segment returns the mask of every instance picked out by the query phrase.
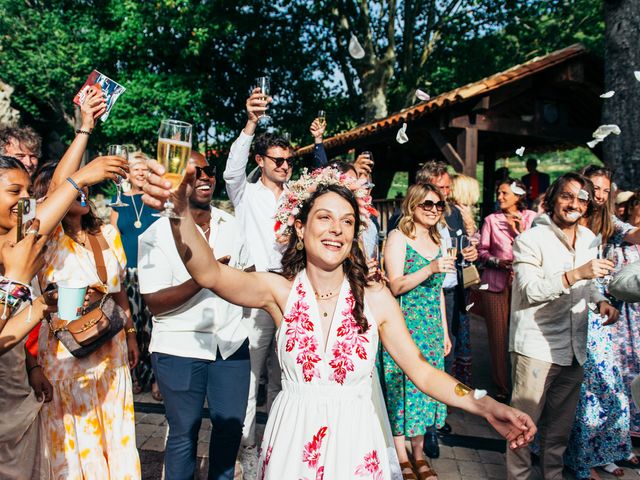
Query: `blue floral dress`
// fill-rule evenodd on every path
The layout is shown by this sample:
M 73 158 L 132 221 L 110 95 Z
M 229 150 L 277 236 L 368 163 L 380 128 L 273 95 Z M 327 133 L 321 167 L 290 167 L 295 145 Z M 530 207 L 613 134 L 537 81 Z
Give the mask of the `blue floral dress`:
M 443 426 L 447 413 L 446 405 L 435 400 L 421 392 L 402 371 L 387 352 L 383 350 L 381 358 L 384 383 L 383 388 L 393 436 L 404 435 L 410 437 L 422 435 L 432 426 L 439 428 Z M 436 368 L 444 371 L 444 331 L 441 314 L 441 293 L 445 274 L 439 273 L 433 275 L 413 289 L 400 296 L 400 303 L 409 332 L 425 358 Z M 421 255 L 406 242 L 404 270 L 405 275 L 418 271 L 431 262 Z
M 626 392 L 613 341 L 615 330 L 610 326 L 602 326 L 603 318 L 590 310 L 588 318 L 587 358 L 584 365 L 584 377 L 570 440 L 565 455 L 565 465 L 575 471 L 578 478 L 590 478 L 590 468 L 604 465 L 628 458 L 631 452 L 631 441 L 629 431 L 629 398 Z M 616 222 L 614 235 L 609 240 L 610 244 L 621 245 L 623 237 L 634 227 L 620 222 Z

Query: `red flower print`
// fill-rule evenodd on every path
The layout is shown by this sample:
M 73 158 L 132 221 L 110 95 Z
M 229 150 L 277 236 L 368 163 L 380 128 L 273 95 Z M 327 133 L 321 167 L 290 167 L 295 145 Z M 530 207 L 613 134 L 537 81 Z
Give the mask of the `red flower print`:
M 378 458 L 377 452 L 378 451 L 374 450 L 364 456 L 364 463 L 357 466 L 355 471 L 355 475 L 362 477 L 367 477 L 371 476 L 372 479 L 377 480 L 382 480 L 383 476 L 383 473 L 380 467 L 380 462 Z
M 319 460 L 321 455 L 320 450 L 322 443 L 322 441 L 326 435 L 327 430 L 326 426 L 320 428 L 318 432 L 313 436 L 312 440 L 305 445 L 303 453 L 303 462 L 308 464 L 308 468 L 317 468 Z
M 271 454 L 272 452 L 272 446 L 269 446 L 267 450 L 264 458 L 262 463 L 261 476 L 261 480 L 264 480 L 266 473 L 267 467 L 269 463 Z

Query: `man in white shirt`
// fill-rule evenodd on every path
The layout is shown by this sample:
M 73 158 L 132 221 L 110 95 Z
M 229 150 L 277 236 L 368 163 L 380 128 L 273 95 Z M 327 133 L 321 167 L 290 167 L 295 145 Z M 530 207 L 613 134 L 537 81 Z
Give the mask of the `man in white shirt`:
M 153 328 L 150 346 L 152 365 L 164 402 L 169 429 L 165 455 L 165 476 L 167 480 L 194 479 L 198 433 L 201 422 L 201 412 L 206 397 L 212 424 L 209 452 L 209 479 L 233 479 L 235 462 L 240 443 L 249 387 L 250 366 L 248 334 L 244 324 L 242 308 L 228 303 L 210 291 L 201 288 L 189 275 L 177 251 L 168 219 L 162 218 L 151 226 L 139 239 L 138 267 L 140 290 L 148 307 L 153 314 Z M 189 199 L 191 214 L 219 258 L 225 257 L 231 265 L 236 265 L 241 244 L 237 240 L 241 235 L 241 227 L 231 215 L 210 206 L 215 183 L 215 166 L 209 166 L 202 155 L 194 152 L 191 158 L 197 169 L 197 180 Z
M 545 480 L 563 479 L 563 456 L 571 431 L 583 376 L 583 364 L 586 360 L 588 311 L 590 302 L 595 304 L 600 315 L 608 317 L 607 324 L 617 321 L 618 312 L 606 299 L 591 280 L 608 274 L 614 267 L 611 261 L 597 259 L 598 240 L 588 228 L 579 225 L 580 219 L 592 212 L 593 186 L 585 177 L 575 173 L 567 173 L 559 178 L 548 190 L 544 203 L 546 213 L 537 218 L 533 227 L 518 236 L 513 244 L 515 278 L 512 289 L 510 344 L 512 364 L 513 391 L 511 405 L 530 415 L 539 428 L 541 450 L 540 454 L 542 475 Z M 521 480 L 533 477 L 529 449 L 507 450 L 507 478 Z
M 285 182 L 292 176 L 294 152 L 288 141 L 280 137 L 264 134 L 258 137 L 255 144 L 255 160 L 261 170 L 261 178 L 255 183 L 247 182 L 246 169 L 259 116 L 264 113 L 271 98 L 265 99 L 257 87 L 245 103 L 248 117 L 245 127 L 231 147 L 223 177 L 226 184 L 226 189 L 245 237 L 246 246 L 258 272 L 281 268 L 281 249 L 275 240 L 274 218 L 277 207 L 285 191 Z M 241 460 L 245 479 L 255 478 L 257 463 L 255 431 L 256 397 L 259 378 L 270 355 L 268 376 L 269 381 L 267 398 L 272 399 L 280 389 L 280 370 L 273 346 L 275 325 L 271 317 L 263 310 L 254 310 L 251 314 L 252 323 L 248 325 L 251 359 L 251 380 L 242 441 Z

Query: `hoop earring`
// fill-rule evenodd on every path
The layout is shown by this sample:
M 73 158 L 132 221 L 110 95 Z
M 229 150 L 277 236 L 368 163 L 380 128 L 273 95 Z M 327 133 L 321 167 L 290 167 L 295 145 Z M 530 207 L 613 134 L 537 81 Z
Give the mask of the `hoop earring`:
M 295 246 L 295 247 L 297 251 L 301 251 L 304 249 L 304 245 L 303 240 L 302 238 L 298 238 L 297 242 Z

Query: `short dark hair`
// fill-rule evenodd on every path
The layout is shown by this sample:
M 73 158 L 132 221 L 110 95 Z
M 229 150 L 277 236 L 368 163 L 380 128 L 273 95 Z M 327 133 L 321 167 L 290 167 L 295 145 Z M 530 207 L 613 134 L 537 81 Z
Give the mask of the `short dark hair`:
M 518 200 L 516 204 L 518 211 L 523 211 L 528 209 L 527 198 L 526 192 L 527 188 L 521 180 L 509 177 L 501 179 L 496 183 L 496 193 L 501 185 L 505 184 L 509 185 L 514 184 L 523 190 L 526 194 L 520 195 L 514 194 L 518 196 Z
M 589 195 L 589 200 L 585 217 L 589 217 L 593 213 L 594 209 L 593 199 L 594 197 L 594 190 L 593 183 L 585 176 L 579 173 L 572 172 L 568 172 L 557 178 L 549 188 L 545 194 L 545 197 L 543 203 L 543 208 L 546 213 L 550 215 L 552 214 L 559 195 L 566 184 L 572 181 L 578 182 L 581 186 Z
M 254 149 L 256 154 L 261 155 L 266 155 L 267 149 L 274 147 L 278 147 L 289 150 L 293 150 L 293 148 L 289 141 L 283 137 L 269 133 L 264 133 L 257 137 L 255 143 Z
M 430 180 L 437 178 L 445 174 L 449 174 L 448 169 L 448 164 L 444 162 L 436 160 L 430 160 L 423 165 L 416 173 L 416 183 L 432 183 Z
M 526 161 L 526 166 L 532 165 L 535 167 L 537 167 L 538 163 L 537 159 L 533 157 L 529 157 Z
M 0 129 L 0 153 L 5 153 L 5 147 L 9 144 L 12 139 L 25 146 L 40 158 L 41 154 L 41 147 L 42 141 L 40 135 L 37 134 L 33 128 L 28 126 L 24 127 L 7 127 Z
M 21 170 L 28 174 L 26 167 L 17 159 L 13 157 L 5 155 L 0 155 L 0 170 L 11 170 L 16 169 Z

